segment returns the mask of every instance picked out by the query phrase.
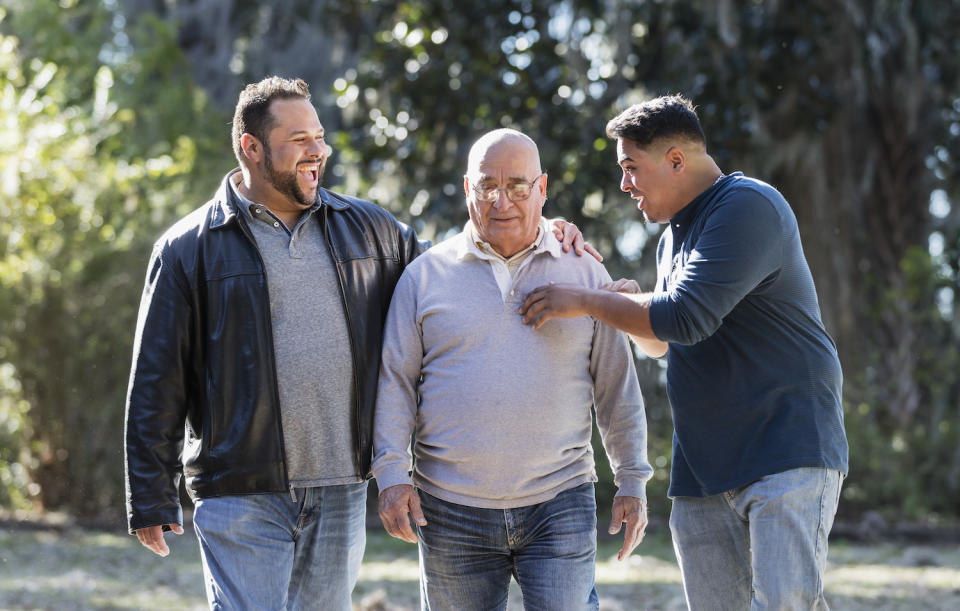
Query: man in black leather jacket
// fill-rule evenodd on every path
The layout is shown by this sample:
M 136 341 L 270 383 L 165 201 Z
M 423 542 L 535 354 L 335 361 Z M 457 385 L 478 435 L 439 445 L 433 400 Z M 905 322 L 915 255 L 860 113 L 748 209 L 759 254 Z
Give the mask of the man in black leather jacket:
M 214 198 L 176 223 L 157 242 L 151 255 L 138 320 L 128 394 L 125 439 L 128 530 L 157 555 L 169 554 L 163 531 L 183 532 L 178 490 L 181 473 L 195 506 L 194 526 L 200 541 L 208 600 L 213 608 L 302 608 L 351 609 L 350 597 L 363 554 L 366 481 L 370 474 L 372 424 L 384 321 L 395 284 L 407 264 L 428 246 L 413 231 L 377 205 L 320 188 L 319 184 L 330 149 L 305 82 L 272 77 L 247 87 L 240 95 L 233 122 L 233 147 L 241 168 L 226 175 Z M 568 223 L 563 242 L 582 251 L 580 233 Z

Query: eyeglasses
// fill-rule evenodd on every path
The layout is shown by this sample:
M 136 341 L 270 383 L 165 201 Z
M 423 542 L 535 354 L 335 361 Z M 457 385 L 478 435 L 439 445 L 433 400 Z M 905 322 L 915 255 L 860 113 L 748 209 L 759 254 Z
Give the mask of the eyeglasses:
M 512 182 L 503 187 L 496 186 L 488 183 L 475 184 L 473 188 L 477 200 L 483 202 L 491 203 L 496 201 L 499 197 L 501 190 L 503 190 L 507 198 L 512 202 L 517 203 L 525 200 L 530 197 L 533 187 L 544 174 L 540 174 L 531 183 L 521 182 Z

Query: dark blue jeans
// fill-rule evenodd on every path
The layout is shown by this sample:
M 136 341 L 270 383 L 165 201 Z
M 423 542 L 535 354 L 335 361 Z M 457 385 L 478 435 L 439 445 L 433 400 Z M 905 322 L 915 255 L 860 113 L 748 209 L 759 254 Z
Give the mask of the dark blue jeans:
M 598 599 L 594 584 L 596 545 L 596 506 L 593 483 L 587 483 L 561 493 L 549 501 L 530 506 L 508 509 L 483 509 L 445 502 L 420 490 L 421 503 L 428 526 L 418 528 L 421 571 L 421 606 L 425 611 L 506 610 L 510 578 L 515 578 L 522 592 L 524 607 L 530 610 L 561 610 L 598 609 Z

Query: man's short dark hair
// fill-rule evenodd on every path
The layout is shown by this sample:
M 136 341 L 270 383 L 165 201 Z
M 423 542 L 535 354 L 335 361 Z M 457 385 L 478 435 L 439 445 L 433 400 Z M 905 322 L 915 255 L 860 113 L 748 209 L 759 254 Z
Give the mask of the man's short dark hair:
M 629 107 L 607 123 L 606 130 L 608 137 L 615 139 L 624 138 L 634 142 L 637 146 L 643 148 L 656 141 L 666 138 L 681 138 L 699 143 L 706 147 L 706 139 L 693 105 L 691 101 L 678 94 L 658 97 Z
M 248 133 L 260 140 L 264 147 L 268 147 L 267 136 L 272 128 L 273 120 L 270 111 L 270 103 L 276 99 L 304 99 L 309 101 L 311 97 L 307 83 L 301 79 L 286 79 L 275 75 L 246 86 L 239 96 L 232 124 L 232 142 L 235 155 L 238 161 L 243 165 L 243 152 L 241 146 L 241 138 L 244 133 Z

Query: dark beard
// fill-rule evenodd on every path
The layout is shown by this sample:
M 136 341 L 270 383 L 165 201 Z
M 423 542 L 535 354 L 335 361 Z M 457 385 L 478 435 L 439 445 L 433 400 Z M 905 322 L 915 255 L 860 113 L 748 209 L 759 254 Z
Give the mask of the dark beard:
M 297 181 L 297 172 L 283 172 L 276 169 L 272 162 L 272 156 L 268 148 L 264 145 L 265 155 L 265 170 L 267 179 L 276 190 L 281 193 L 290 197 L 305 207 L 309 207 L 315 204 L 319 196 L 319 186 L 312 199 L 301 189 Z M 318 168 L 318 186 L 325 168 L 325 163 L 321 162 Z

